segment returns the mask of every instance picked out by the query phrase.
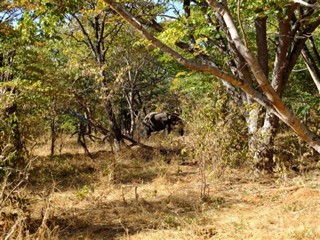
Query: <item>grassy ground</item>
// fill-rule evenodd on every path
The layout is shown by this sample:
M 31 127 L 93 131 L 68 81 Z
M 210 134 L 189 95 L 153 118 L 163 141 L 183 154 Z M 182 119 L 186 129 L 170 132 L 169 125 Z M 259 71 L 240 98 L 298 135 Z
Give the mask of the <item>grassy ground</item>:
M 28 207 L 31 214 L 30 225 L 34 232 L 43 222 L 52 234 L 46 235 L 45 239 L 129 239 L 133 240 L 204 239 L 320 239 L 320 171 L 314 171 L 298 175 L 289 173 L 276 176 L 256 176 L 246 169 L 226 169 L 218 177 L 212 172 L 206 171 L 206 192 L 201 199 L 202 179 L 198 165 L 183 165 L 181 157 L 171 154 L 162 154 L 157 151 L 146 150 L 136 147 L 130 150 L 126 149 L 115 156 L 108 151 L 101 151 L 95 154 L 95 159 L 91 160 L 79 151 L 72 153 L 72 149 L 52 158 L 42 155 L 35 161 L 27 188 L 30 203 Z

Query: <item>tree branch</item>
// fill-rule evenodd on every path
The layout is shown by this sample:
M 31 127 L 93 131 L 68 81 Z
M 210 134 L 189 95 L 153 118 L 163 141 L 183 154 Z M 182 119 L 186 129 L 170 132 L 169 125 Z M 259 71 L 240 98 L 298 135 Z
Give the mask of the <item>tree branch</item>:
M 84 27 L 82 23 L 78 17 L 77 18 L 76 14 L 72 14 L 73 18 L 77 21 L 83 33 L 87 39 L 87 44 L 90 48 L 91 51 L 96 59 L 98 59 L 97 53 L 92 42 L 90 37 L 88 33 Z
M 309 50 L 306 45 L 302 51 L 302 55 L 304 59 L 305 63 L 312 78 L 318 90 L 318 91 L 320 95 L 320 71 L 316 64 L 316 63 L 311 54 Z
M 159 48 L 163 51 L 167 53 L 182 65 L 189 69 L 209 73 L 225 81 L 230 83 L 235 86 L 240 88 L 261 105 L 270 110 L 277 116 L 281 119 L 281 117 L 274 109 L 271 102 L 268 99 L 246 82 L 243 82 L 231 75 L 221 70 L 214 66 L 210 65 L 205 65 L 196 63 L 188 60 L 168 46 L 163 43 L 154 37 L 145 29 L 141 23 L 137 21 L 134 17 L 117 3 L 112 0 L 105 0 L 115 11 L 129 23 L 134 27 L 147 39 L 155 46 Z
M 311 4 L 307 2 L 300 0 L 292 0 L 292 2 L 300 4 L 311 8 L 320 8 L 320 4 L 319 3 Z
M 241 11 L 240 12 L 241 4 L 241 0 L 238 0 L 237 3 L 237 15 L 240 28 L 245 44 L 246 47 L 248 47 L 248 43 L 246 34 L 244 30 L 241 18 L 241 13 L 240 15 Z

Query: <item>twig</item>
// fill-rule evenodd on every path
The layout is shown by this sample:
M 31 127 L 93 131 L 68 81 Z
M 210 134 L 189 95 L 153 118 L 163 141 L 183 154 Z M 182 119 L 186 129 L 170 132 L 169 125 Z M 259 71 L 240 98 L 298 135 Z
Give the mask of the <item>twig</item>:
M 51 206 L 50 199 L 52 196 L 56 187 L 56 183 L 54 182 L 53 182 L 51 191 L 46 200 L 46 208 L 43 215 L 41 224 L 39 228 L 38 227 L 37 231 L 35 235 L 40 239 L 43 239 L 45 236 L 46 231 L 50 230 L 48 226 L 47 225 L 48 219 L 50 218 L 51 210 Z
M 4 239 L 5 240 L 6 240 L 10 239 L 11 236 L 19 225 L 21 225 L 19 224 L 27 218 L 25 217 L 19 217 L 16 221 L 15 223 L 11 228 L 9 232 Z
M 244 42 L 246 47 L 248 47 L 248 43 L 246 34 L 244 30 L 243 25 L 241 18 L 240 10 L 241 4 L 241 0 L 238 0 L 237 5 L 237 15 L 240 28 L 241 32 L 243 36 Z
M 10 197 L 23 183 L 27 181 L 28 177 L 29 177 L 28 170 L 30 168 L 31 164 L 36 158 L 35 158 L 31 160 L 30 160 L 26 166 L 23 170 L 7 167 L 2 167 L 2 169 L 10 170 L 6 173 L 6 174 L 2 183 L 2 186 L 0 194 L 0 209 L 3 205 Z M 5 196 L 7 197 L 4 197 L 4 193 L 7 188 L 15 182 L 9 183 L 8 184 L 8 180 L 12 172 L 13 171 L 17 172 L 22 175 L 21 178 L 9 192 L 10 193 Z
M 135 186 L 135 199 L 137 203 L 138 201 L 139 196 L 138 191 L 138 186 Z
M 127 205 L 127 201 L 126 201 L 124 192 L 125 188 L 125 187 L 123 184 L 121 187 L 121 193 L 122 199 L 125 205 Z

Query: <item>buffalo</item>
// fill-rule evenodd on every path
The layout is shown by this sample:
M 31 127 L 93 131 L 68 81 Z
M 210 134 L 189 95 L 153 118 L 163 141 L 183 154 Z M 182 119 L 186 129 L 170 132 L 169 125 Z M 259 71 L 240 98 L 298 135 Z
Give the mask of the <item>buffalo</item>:
M 161 112 L 149 112 L 151 113 L 147 114 L 143 120 L 143 123 L 146 137 L 150 136 L 152 132 L 158 132 L 164 129 L 167 134 L 169 134 L 172 130 L 174 125 L 175 126 L 179 126 L 178 131 L 181 136 L 184 134 L 184 120 L 179 116 L 180 115 L 175 113 Z

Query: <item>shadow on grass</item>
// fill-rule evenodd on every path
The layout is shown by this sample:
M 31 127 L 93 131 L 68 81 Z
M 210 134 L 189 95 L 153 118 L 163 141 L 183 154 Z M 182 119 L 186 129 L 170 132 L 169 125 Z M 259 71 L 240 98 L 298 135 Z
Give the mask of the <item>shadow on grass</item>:
M 70 153 L 51 157 L 39 157 L 30 172 L 29 183 L 29 187 L 34 190 L 39 189 L 47 188 L 48 186 L 52 186 L 53 183 L 61 189 L 64 190 L 72 188 L 76 188 L 84 186 L 89 184 L 95 180 L 95 174 L 97 163 L 92 162 L 88 157 L 83 154 L 68 154 Z
M 147 149 L 129 150 L 127 149 L 116 155 L 108 151 L 100 151 L 92 154 L 95 156 L 94 161 L 84 154 L 72 154 L 68 153 L 51 157 L 38 157 L 38 161 L 34 164 L 33 168 L 30 172 L 29 184 L 30 188 L 34 190 L 52 186 L 53 182 L 60 190 L 77 189 L 95 183 L 101 175 L 112 175 L 112 180 L 114 184 L 145 183 L 150 182 L 162 173 L 161 164 L 170 162 L 176 155 L 171 153 L 161 153 L 157 150 L 151 149 Z
M 75 200 L 75 207 L 67 208 L 52 206 L 53 213 L 47 221 L 47 225 L 50 229 L 59 228 L 59 239 L 115 239 L 122 236 L 131 235 L 147 229 L 167 229 L 176 228 L 184 224 L 180 217 L 193 219 L 197 214 L 202 203 L 198 194 L 194 196 L 168 196 L 159 198 L 153 197 L 147 201 L 140 197 L 138 201 L 129 199 L 123 200 L 120 196 L 118 200 L 98 200 L 93 197 L 85 200 L 85 207 L 79 207 L 78 204 L 82 204 L 81 200 Z M 113 184 L 119 185 L 126 184 L 143 184 L 151 182 L 162 174 L 166 174 L 169 165 L 165 162 L 169 158 L 175 158 L 177 154 L 169 152 L 165 154 L 158 151 L 137 149 L 137 151 L 125 151 L 116 156 L 109 152 L 100 152 L 95 155 L 95 160 L 92 160 L 85 155 L 77 154 L 65 154 L 51 158 L 47 157 L 39 158 L 31 171 L 29 189 L 34 193 L 40 192 L 44 189 L 51 189 L 53 181 L 57 189 L 62 193 L 69 190 L 78 190 L 85 186 L 99 184 L 101 180 L 99 177 L 112 173 L 113 179 Z M 34 218 L 30 220 L 30 231 L 35 230 L 41 225 L 41 219 Z M 176 172 L 177 178 L 181 177 L 181 173 Z M 217 203 L 212 202 L 213 205 Z
M 189 196 L 189 198 L 177 195 L 160 198 L 147 201 L 143 199 L 126 201 L 118 200 L 100 203 L 96 202 L 89 207 L 80 209 L 79 208 L 66 210 L 67 209 L 55 209 L 56 214 L 49 219 L 47 223 L 48 227 L 52 229 L 59 227 L 59 239 L 116 239 L 122 236 L 134 235 L 134 234 L 142 231 L 155 229 L 160 230 L 177 229 L 195 220 L 199 214 L 202 203 L 198 196 Z M 224 207 L 216 201 L 215 201 L 208 203 L 211 208 Z M 30 223 L 35 229 L 41 224 L 39 219 Z

